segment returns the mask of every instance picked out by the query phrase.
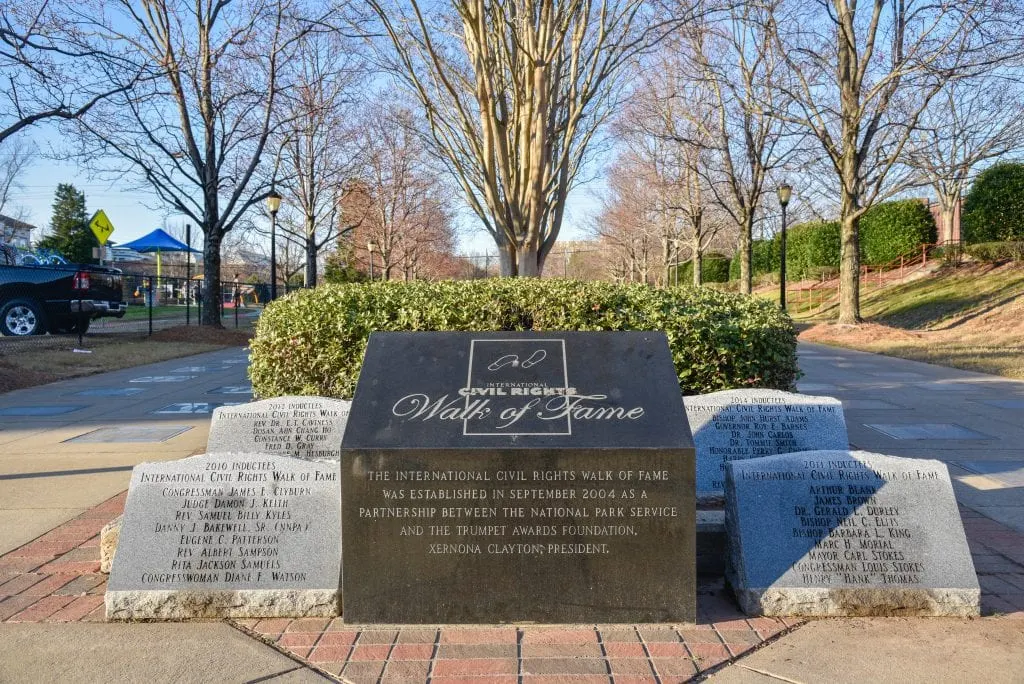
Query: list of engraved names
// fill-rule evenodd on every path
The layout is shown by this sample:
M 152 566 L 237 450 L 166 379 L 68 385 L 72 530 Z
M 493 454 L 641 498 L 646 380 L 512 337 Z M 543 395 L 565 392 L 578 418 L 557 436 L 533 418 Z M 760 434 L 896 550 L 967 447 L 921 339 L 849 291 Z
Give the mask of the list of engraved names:
M 936 468 L 927 464 L 905 471 L 888 470 L 855 460 L 807 460 L 800 467 L 789 471 L 767 470 L 744 470 L 740 476 L 743 480 L 786 481 L 798 488 L 792 502 L 790 517 L 790 534 L 796 546 L 801 540 L 814 545 L 791 566 L 789 573 L 792 579 L 807 585 L 914 585 L 923 583 L 927 567 L 920 538 L 915 540 L 918 531 L 908 524 L 897 485 L 889 491 L 883 489 L 888 482 L 909 485 L 937 480 L 943 476 Z
M 834 414 L 841 411 L 841 407 L 824 404 L 813 405 L 787 402 L 783 397 L 740 398 L 727 406 L 693 403 L 688 410 L 697 414 L 710 414 L 710 424 L 716 432 L 726 437 L 707 447 L 708 454 L 718 460 L 718 474 L 712 482 L 712 489 L 723 489 L 725 463 L 737 459 L 744 459 L 800 451 L 801 445 L 806 442 L 805 434 L 815 426 L 813 413 Z
M 336 468 L 319 464 L 300 470 L 283 470 L 272 460 L 209 460 L 197 471 L 175 472 L 144 472 L 138 482 L 149 489 L 158 503 L 154 508 L 159 511 L 147 533 L 154 535 L 153 556 L 139 579 L 143 585 L 168 584 L 210 584 L 239 583 L 277 586 L 294 584 L 309 579 L 304 556 L 288 550 L 314 544 L 320 531 L 314 505 L 308 501 L 330 487 L 337 487 L 339 475 Z

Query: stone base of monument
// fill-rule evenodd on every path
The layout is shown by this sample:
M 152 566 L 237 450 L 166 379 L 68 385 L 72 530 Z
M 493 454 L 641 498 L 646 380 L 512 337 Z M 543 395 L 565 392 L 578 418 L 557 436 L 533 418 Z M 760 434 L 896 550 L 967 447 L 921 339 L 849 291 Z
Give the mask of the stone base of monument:
M 116 518 L 103 527 L 100 533 L 100 573 L 110 574 L 118 542 L 123 519 L 123 515 Z
M 728 540 L 725 529 L 725 517 L 724 510 L 702 510 L 698 509 L 696 513 L 696 559 L 697 575 L 704 577 L 721 577 L 725 571 L 728 553 Z
M 750 616 L 853 617 L 884 616 L 889 617 L 920 617 L 935 616 L 958 617 L 979 617 L 980 591 L 965 589 L 930 589 L 852 588 L 820 588 L 788 589 L 768 588 L 733 590 L 741 607 Z M 731 586 L 736 587 L 738 582 L 731 572 L 726 575 Z
M 726 524 L 730 549 L 726 576 L 745 612 L 752 615 L 777 616 L 940 616 L 971 617 L 980 615 L 980 589 L 947 469 L 940 461 L 886 456 L 862 451 L 829 450 L 794 453 L 727 463 L 726 483 Z
M 106 591 L 105 606 L 107 619 L 113 621 L 172 620 L 196 618 L 261 618 L 284 617 L 333 617 L 341 614 L 342 601 L 340 591 L 302 589 L 304 590 L 244 590 L 227 592 L 219 590 L 175 591 Z

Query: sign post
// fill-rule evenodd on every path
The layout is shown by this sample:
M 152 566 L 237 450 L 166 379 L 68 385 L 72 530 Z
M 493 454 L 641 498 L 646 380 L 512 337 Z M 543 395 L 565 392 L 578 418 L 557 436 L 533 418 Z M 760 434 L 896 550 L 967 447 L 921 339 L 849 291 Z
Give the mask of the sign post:
M 110 236 L 114 231 L 114 227 L 102 209 L 95 213 L 90 221 L 89 226 L 98 241 L 99 247 L 99 263 L 103 266 L 103 248 Z

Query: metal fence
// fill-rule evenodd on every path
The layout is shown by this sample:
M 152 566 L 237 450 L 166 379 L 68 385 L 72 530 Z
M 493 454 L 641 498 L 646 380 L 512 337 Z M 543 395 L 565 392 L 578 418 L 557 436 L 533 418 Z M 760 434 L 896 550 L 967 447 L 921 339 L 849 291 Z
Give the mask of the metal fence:
M 181 325 L 199 325 L 203 318 L 204 297 L 206 284 L 197 280 L 188 281 L 182 278 L 124 274 L 122 278 L 123 301 L 127 304 L 127 310 L 123 318 L 100 318 L 94 321 L 89 330 L 143 330 L 151 334 L 153 331 Z M 236 283 L 232 281 L 222 281 L 218 315 L 222 325 L 235 328 L 250 327 L 269 298 L 270 289 L 268 284 Z
M 124 274 L 120 276 L 120 294 L 125 310 L 121 316 L 105 315 L 100 310 L 106 305 L 96 303 L 85 294 L 82 299 L 68 298 L 66 286 L 58 293 L 36 284 L 0 283 L 0 349 L 15 344 L 40 344 L 54 336 L 77 337 L 80 342 L 84 335 L 95 336 L 122 334 L 151 335 L 155 332 L 177 326 L 199 326 L 205 313 L 203 298 L 207 284 L 200 280 L 142 274 Z M 217 315 L 224 328 L 250 329 L 270 297 L 270 284 L 222 281 Z M 106 274 L 89 274 L 98 281 L 111 276 Z M 289 289 L 279 285 L 279 297 Z M 116 279 L 108 283 L 116 293 Z

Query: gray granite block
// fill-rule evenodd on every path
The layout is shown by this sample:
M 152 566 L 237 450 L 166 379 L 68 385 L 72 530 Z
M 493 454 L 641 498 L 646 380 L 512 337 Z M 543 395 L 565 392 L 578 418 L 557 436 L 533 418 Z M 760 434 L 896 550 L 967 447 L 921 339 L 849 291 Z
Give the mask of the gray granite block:
M 730 550 L 727 576 L 744 610 L 750 615 L 791 616 L 979 616 L 980 590 L 947 469 L 940 461 L 886 456 L 867 452 L 830 450 L 788 454 L 727 463 L 726 524 Z
M 315 396 L 285 396 L 228 407 L 221 407 L 214 410 L 211 422 L 207 448 L 207 453 L 228 452 L 259 452 L 310 460 L 338 460 L 351 402 Z
M 280 617 L 333 616 L 340 613 L 340 474 L 337 462 L 315 462 L 257 453 L 224 453 L 197 456 L 177 461 L 139 464 L 133 472 L 116 551 L 105 597 L 107 619 L 116 620 L 178 619 L 200 617 Z
M 804 395 L 769 389 L 738 389 L 685 397 L 684 403 L 697 454 L 697 495 L 700 500 L 722 494 L 724 487 L 725 465 L 728 461 L 817 449 L 848 449 L 849 445 L 842 403 L 833 397 Z

